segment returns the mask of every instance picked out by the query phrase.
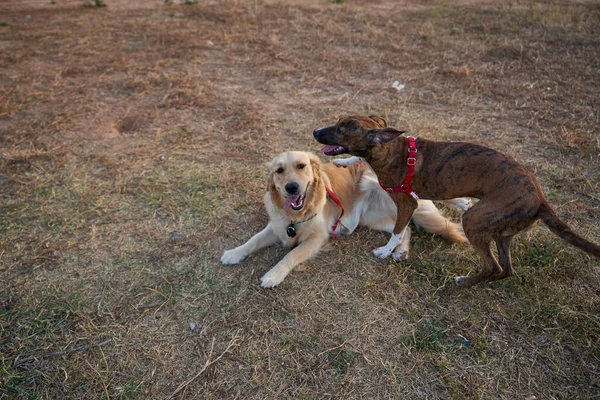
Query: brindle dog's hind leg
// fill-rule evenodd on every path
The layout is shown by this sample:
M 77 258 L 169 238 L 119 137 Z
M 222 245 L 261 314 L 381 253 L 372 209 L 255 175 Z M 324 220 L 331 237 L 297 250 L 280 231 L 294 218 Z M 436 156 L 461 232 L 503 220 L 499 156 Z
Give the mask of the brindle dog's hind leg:
M 510 248 L 510 244 L 513 236 L 502 236 L 495 239 L 498 250 L 499 262 L 503 270 L 498 274 L 488 279 L 488 281 L 494 281 L 503 279 L 511 276 L 515 273 L 511 263 Z
M 455 278 L 455 281 L 458 286 L 465 287 L 469 287 L 483 281 L 487 281 L 496 275 L 501 273 L 502 270 L 495 257 L 491 251 L 490 242 L 475 243 L 472 238 L 467 233 L 467 237 L 473 246 L 480 253 L 482 260 L 482 269 L 476 275 L 468 277 L 462 276 Z
M 490 226 L 488 221 L 485 218 L 486 209 L 485 202 L 481 201 L 465 213 L 463 217 L 463 227 L 466 235 L 473 247 L 480 253 L 482 260 L 482 264 L 480 272 L 473 276 L 469 277 L 460 276 L 455 278 L 456 284 L 463 287 L 468 287 L 483 281 L 485 281 L 498 274 L 502 273 L 502 269 L 491 250 L 491 241 L 494 236 L 494 226 Z

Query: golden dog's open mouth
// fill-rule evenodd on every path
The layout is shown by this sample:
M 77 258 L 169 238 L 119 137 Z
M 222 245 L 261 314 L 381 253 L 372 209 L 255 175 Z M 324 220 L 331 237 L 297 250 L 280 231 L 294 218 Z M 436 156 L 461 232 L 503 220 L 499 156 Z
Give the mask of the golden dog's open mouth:
M 285 199 L 284 206 L 284 210 L 286 211 L 291 207 L 293 210 L 298 211 L 302 209 L 304 205 L 305 194 L 302 194 L 294 196 L 290 196 Z
M 338 145 L 326 145 L 320 150 L 324 155 L 328 156 L 332 156 L 346 153 L 349 151 L 344 146 Z

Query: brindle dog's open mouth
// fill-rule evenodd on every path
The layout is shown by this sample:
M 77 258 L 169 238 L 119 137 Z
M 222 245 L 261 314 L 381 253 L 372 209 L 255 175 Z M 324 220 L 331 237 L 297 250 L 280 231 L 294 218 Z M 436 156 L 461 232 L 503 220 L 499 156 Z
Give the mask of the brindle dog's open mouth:
M 343 146 L 339 145 L 326 145 L 320 150 L 324 155 L 329 156 L 333 156 L 346 153 L 348 152 L 348 149 Z

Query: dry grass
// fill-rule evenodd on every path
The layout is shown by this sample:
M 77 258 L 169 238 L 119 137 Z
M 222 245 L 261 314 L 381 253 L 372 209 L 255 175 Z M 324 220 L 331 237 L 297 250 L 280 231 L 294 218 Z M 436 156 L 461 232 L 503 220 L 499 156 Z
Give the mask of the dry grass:
M 6 1 L 0 7 L 0 278 L 0 398 L 164 398 L 177 391 L 178 398 L 505 398 L 599 398 L 600 389 L 600 264 L 539 228 L 520 236 L 513 250 L 517 276 L 493 285 L 458 291 L 449 278 L 474 271 L 478 259 L 470 248 L 449 245 L 422 233 L 414 235 L 411 257 L 400 265 L 372 258 L 370 244 L 385 242 L 386 235 L 363 230 L 334 242 L 330 248 L 275 290 L 260 290 L 255 280 L 285 254 L 282 248 L 266 249 L 237 267 L 221 267 L 217 260 L 224 249 L 239 245 L 267 222 L 261 203 L 265 183 L 264 162 L 283 149 L 318 149 L 309 132 L 347 113 L 378 113 L 393 124 L 430 138 L 474 141 L 511 153 L 535 172 L 560 216 L 588 238 L 600 243 L 600 147 L 598 125 L 600 105 L 600 5 L 596 2 L 390 2 L 228 1 L 225 5 L 105 1 L 107 7 L 82 8 L 79 1 Z M 390 87 L 396 79 L 407 86 L 399 92 Z

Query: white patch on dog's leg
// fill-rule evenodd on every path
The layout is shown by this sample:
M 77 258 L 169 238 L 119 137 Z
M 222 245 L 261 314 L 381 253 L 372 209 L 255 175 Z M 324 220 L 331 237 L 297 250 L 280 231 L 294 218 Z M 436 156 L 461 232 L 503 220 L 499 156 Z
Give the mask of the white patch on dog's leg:
M 364 160 L 362 157 L 351 156 L 351 157 L 343 159 L 337 159 L 333 160 L 334 165 L 338 167 L 346 167 L 357 162 L 360 162 Z
M 455 282 L 457 286 L 462 286 L 462 281 L 468 277 L 465 276 L 457 276 L 459 277 L 455 277 Z
M 397 247 L 392 256 L 395 261 L 400 261 L 408 258 L 409 253 L 410 241 L 412 230 L 408 227 L 407 227 L 399 245 Z
M 392 235 L 388 243 L 384 246 L 373 250 L 373 254 L 377 257 L 383 259 L 389 257 L 401 241 L 406 231 L 407 227 L 406 227 L 398 234 L 392 234 Z

